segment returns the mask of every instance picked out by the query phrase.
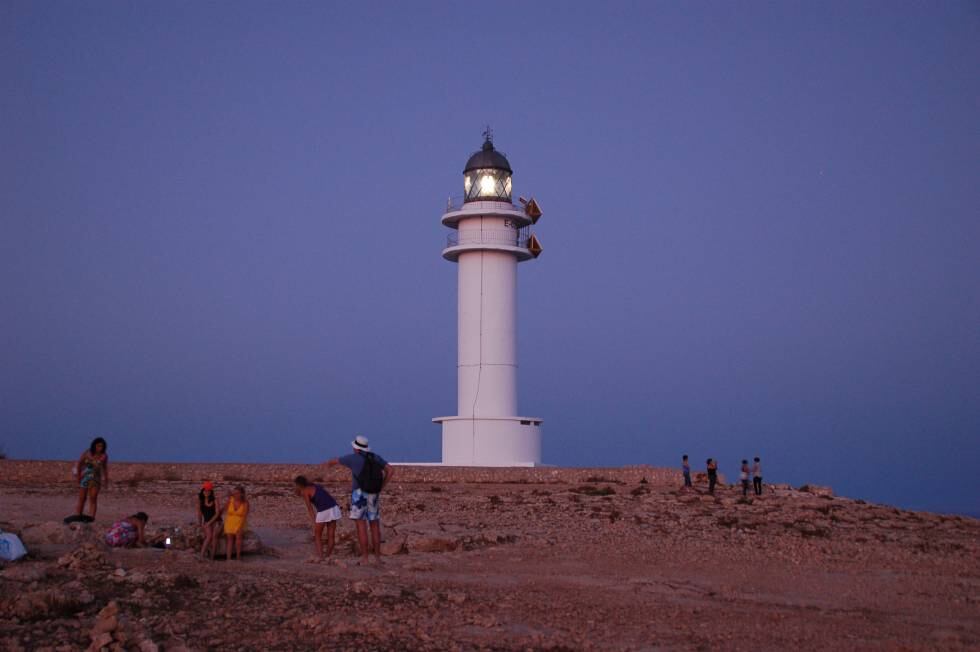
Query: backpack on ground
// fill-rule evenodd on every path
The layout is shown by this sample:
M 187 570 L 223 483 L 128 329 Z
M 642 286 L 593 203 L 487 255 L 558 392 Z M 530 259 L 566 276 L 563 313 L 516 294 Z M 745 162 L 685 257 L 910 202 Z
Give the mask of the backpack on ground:
M 374 453 L 362 453 L 364 460 L 364 464 L 360 473 L 357 478 L 358 485 L 363 493 L 374 494 L 380 493 L 384 480 L 384 474 L 382 465 L 378 462 Z

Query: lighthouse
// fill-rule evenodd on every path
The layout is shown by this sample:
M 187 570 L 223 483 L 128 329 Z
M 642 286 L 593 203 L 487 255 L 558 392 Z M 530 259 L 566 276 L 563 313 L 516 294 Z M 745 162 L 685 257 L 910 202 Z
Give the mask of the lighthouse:
M 457 415 L 432 419 L 442 425 L 442 464 L 463 466 L 533 466 L 541 463 L 541 418 L 519 416 L 517 385 L 517 318 L 516 301 L 518 264 L 536 258 L 541 252 L 540 244 L 529 229 L 542 215 L 535 200 L 520 198 L 517 206 L 512 200 L 512 169 L 506 157 L 495 149 L 489 127 L 481 148 L 467 160 L 463 173 L 464 196 L 459 206 L 450 200 L 440 222 L 451 230 L 441 256 L 458 266 L 458 310 Z

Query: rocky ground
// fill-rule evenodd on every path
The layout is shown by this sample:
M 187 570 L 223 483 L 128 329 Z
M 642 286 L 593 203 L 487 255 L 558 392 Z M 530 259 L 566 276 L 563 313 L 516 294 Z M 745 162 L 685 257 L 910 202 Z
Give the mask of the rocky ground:
M 739 489 L 723 488 L 712 498 L 702 485 L 682 491 L 677 472 L 643 467 L 616 469 L 463 469 L 403 466 L 383 499 L 385 555 L 382 565 L 356 566 L 349 520 L 340 524 L 340 544 L 331 564 L 307 564 L 313 546 L 305 508 L 290 492 L 290 479 L 299 472 L 318 478 L 340 499 L 350 486 L 340 471 L 285 465 L 113 465 L 114 484 L 102 495 L 95 525 L 67 527 L 59 521 L 75 504 L 68 462 L 0 462 L 0 528 L 21 534 L 32 554 L 0 571 L 0 642 L 5 649 L 272 650 L 295 649 L 408 650 L 481 649 L 493 650 L 668 649 L 784 650 L 789 649 L 980 649 L 980 520 L 910 511 L 835 496 L 822 487 L 767 486 L 765 496 L 743 500 Z M 212 478 L 224 496 L 234 484 L 246 485 L 252 504 L 250 552 L 242 562 L 200 561 L 187 547 L 197 540 L 193 509 L 198 483 Z M 172 549 L 108 550 L 98 540 L 111 521 L 139 510 L 150 513 L 150 537 L 172 536 Z

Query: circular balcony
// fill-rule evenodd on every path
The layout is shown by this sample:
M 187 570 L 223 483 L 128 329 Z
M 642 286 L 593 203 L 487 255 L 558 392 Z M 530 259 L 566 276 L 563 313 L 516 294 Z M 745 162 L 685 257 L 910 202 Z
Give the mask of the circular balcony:
M 472 201 L 460 203 L 459 197 L 449 197 L 446 206 L 446 210 L 441 219 L 443 225 L 452 228 L 458 228 L 459 222 L 468 218 L 487 217 L 501 217 L 511 220 L 516 227 L 523 227 L 531 224 L 532 220 L 526 215 L 522 209 L 507 201 Z
M 499 251 L 513 254 L 521 261 L 530 260 L 533 256 L 527 245 L 529 237 L 528 228 L 520 229 L 488 229 L 477 231 L 454 231 L 448 235 L 446 247 L 441 254 L 445 259 L 456 262 L 461 254 L 467 251 Z

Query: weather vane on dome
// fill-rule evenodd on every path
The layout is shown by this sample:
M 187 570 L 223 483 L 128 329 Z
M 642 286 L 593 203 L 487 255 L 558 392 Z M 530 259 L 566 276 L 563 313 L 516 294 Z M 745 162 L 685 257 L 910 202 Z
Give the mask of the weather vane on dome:
M 485 130 L 482 135 L 484 136 L 486 142 L 492 143 L 493 133 L 490 125 L 488 123 Z

